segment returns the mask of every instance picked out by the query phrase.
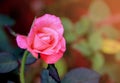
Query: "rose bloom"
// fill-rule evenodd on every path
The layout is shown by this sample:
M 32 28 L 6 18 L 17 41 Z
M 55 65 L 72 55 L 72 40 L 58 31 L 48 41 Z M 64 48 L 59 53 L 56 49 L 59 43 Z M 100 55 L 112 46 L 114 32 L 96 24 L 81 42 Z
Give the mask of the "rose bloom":
M 23 49 L 27 49 L 35 58 L 38 58 L 38 54 L 40 53 L 40 56 L 46 63 L 51 64 L 55 63 L 56 62 L 62 57 L 64 52 L 65 52 L 66 48 L 66 43 L 64 38 L 63 35 L 64 30 L 60 20 L 59 17 L 53 16 L 55 15 L 46 14 L 41 17 L 37 18 L 36 18 L 34 22 L 33 21 L 33 26 L 32 26 L 30 31 L 28 35 L 29 36 L 20 35 L 18 34 L 16 38 L 17 43 L 19 47 Z

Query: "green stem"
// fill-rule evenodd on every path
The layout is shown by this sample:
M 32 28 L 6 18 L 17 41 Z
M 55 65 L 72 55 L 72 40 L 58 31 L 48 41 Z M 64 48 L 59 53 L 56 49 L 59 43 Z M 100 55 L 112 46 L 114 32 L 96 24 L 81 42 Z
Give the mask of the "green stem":
M 28 55 L 28 51 L 26 50 L 23 55 L 23 56 L 20 69 L 20 79 L 21 83 L 25 83 L 25 78 L 24 73 L 26 60 Z

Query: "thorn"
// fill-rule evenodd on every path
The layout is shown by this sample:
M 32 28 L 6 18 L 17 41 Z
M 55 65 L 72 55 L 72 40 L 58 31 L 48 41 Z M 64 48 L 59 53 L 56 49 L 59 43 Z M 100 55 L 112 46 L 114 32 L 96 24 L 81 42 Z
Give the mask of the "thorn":
M 35 16 L 31 26 L 31 29 L 34 25 L 34 23 L 36 19 L 36 16 Z
M 18 35 L 7 25 L 5 25 L 5 27 L 9 32 L 12 36 L 16 37 Z

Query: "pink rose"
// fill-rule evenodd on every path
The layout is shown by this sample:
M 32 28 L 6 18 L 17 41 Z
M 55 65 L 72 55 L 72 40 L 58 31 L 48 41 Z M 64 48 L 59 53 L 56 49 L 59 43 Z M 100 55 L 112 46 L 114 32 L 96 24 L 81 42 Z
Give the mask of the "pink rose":
M 64 38 L 63 35 L 64 30 L 60 20 L 59 18 L 53 15 L 47 14 L 46 14 L 43 16 L 35 19 L 34 23 L 28 35 L 29 36 L 17 35 L 17 38 L 16 38 L 18 46 L 23 49 L 27 49 L 28 51 L 32 53 L 32 55 L 36 58 L 38 58 L 38 54 L 39 52 L 41 57 L 46 63 L 51 64 L 57 62 L 63 55 L 64 51 L 65 53 L 66 47 L 65 43 L 66 43 Z

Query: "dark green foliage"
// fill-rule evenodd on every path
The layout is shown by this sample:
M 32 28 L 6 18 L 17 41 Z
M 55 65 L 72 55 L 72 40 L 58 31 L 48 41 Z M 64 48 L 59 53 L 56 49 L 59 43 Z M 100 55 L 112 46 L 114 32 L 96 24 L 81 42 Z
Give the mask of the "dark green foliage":
M 61 82 L 55 82 L 54 78 L 51 77 L 49 73 L 50 73 L 49 70 L 45 69 L 42 71 L 41 76 L 42 83 L 99 83 L 100 77 L 100 75 L 94 71 L 90 70 L 91 69 L 82 68 L 78 68 L 73 70 L 72 70 L 66 74 L 64 78 L 63 78 Z M 55 72 L 56 71 L 52 72 L 55 73 Z
M 0 73 L 6 73 L 11 71 L 17 68 L 18 67 L 18 63 L 16 59 L 15 60 L 14 56 L 9 53 L 3 52 L 1 52 L 0 55 Z
M 49 70 L 45 69 L 41 72 L 41 83 L 57 83 L 53 78 L 49 76 Z
M 5 15 L 1 14 L 0 15 L 0 26 L 8 25 L 11 26 L 15 24 L 14 20 L 13 20 L 9 17 Z
M 4 29 L 5 25 L 11 26 L 15 24 L 14 20 L 9 17 L 5 15 L 0 14 L 0 51 L 5 51 L 10 52 L 10 53 L 14 51 L 14 48 L 11 44 L 9 38 L 8 38 Z
M 29 53 L 27 57 L 26 63 L 27 65 L 30 64 L 34 63 L 36 60 L 37 59 L 33 57 L 31 53 Z
M 75 69 L 71 71 L 67 74 L 65 76 L 62 81 L 62 83 L 99 83 L 100 75 L 97 73 L 89 69 L 83 68 L 79 68 Z
M 60 79 L 56 68 L 54 64 L 48 64 L 48 68 L 47 68 L 49 71 L 49 75 L 58 83 L 60 83 Z

